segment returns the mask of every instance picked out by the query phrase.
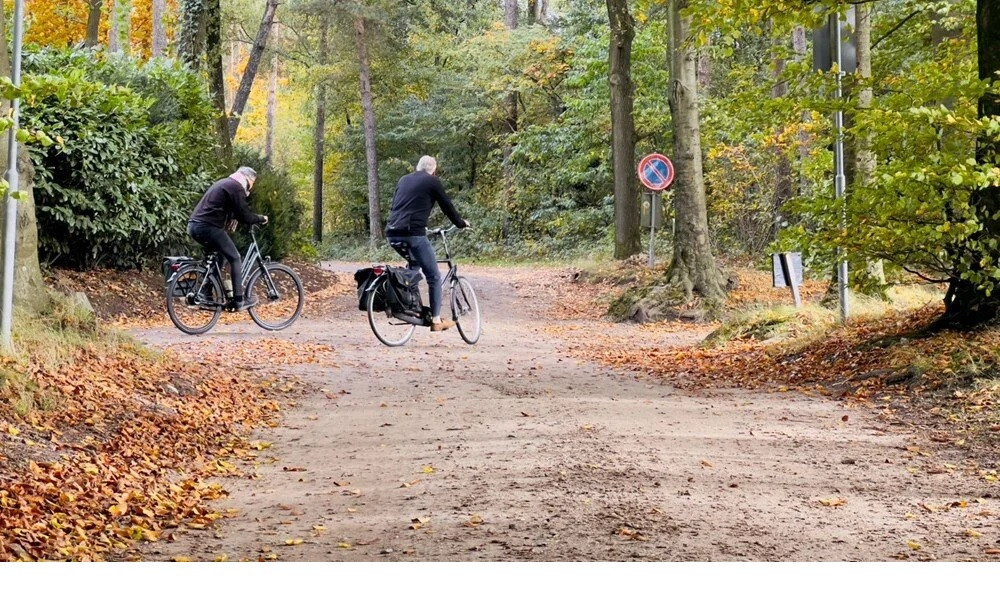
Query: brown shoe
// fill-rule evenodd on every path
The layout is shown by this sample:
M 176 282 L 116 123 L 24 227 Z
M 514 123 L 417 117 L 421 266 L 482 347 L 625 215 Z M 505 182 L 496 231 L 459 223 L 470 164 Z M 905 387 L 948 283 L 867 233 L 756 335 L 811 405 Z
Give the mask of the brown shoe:
M 435 332 L 438 331 L 443 331 L 451 327 L 455 326 L 455 322 L 447 319 L 442 318 L 440 322 L 432 323 L 430 329 Z

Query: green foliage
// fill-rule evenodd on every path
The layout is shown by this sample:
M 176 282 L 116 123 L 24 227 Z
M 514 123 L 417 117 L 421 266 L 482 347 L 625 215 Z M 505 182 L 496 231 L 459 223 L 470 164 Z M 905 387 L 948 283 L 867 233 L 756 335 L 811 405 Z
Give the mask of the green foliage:
M 287 173 L 270 166 L 263 157 L 250 148 L 237 146 L 234 150 L 234 166 L 249 166 L 257 171 L 257 178 L 248 200 L 252 211 L 268 216 L 270 222 L 258 231 L 257 236 L 263 255 L 268 255 L 275 259 L 281 259 L 291 254 L 298 256 L 310 256 L 316 254 L 302 233 L 304 208 L 296 198 L 296 187 Z M 248 240 L 244 232 L 240 232 L 235 238 L 239 249 L 245 249 Z
M 853 181 L 846 202 L 834 199 L 828 170 L 832 160 L 828 151 L 815 151 L 801 167 L 814 184 L 810 195 L 801 197 L 792 204 L 793 223 L 785 235 L 786 245 L 801 248 L 815 260 L 830 264 L 839 250 L 853 268 L 852 279 L 865 285 L 867 262 L 882 259 L 889 274 L 905 271 L 938 281 L 958 277 L 986 285 L 1000 280 L 1000 269 L 995 262 L 1000 236 L 982 236 L 989 217 L 978 214 L 970 204 L 972 193 L 1000 183 L 1000 173 L 991 158 L 976 159 L 976 139 L 995 139 L 1000 133 L 1000 120 L 977 118 L 977 101 L 987 88 L 977 77 L 975 51 L 966 41 L 975 38 L 972 1 L 951 4 L 953 14 L 967 17 L 956 21 L 958 29 L 938 46 L 925 44 L 915 52 L 911 40 L 887 38 L 888 44 L 878 55 L 873 80 L 876 96 L 872 108 L 860 111 L 850 97 L 843 106 L 855 123 L 847 132 L 848 141 L 869 140 L 876 159 L 874 176 L 867 182 Z M 832 133 L 825 127 L 815 132 L 817 148 L 832 141 Z M 934 13 L 925 14 L 913 27 L 930 32 Z M 846 212 L 847 230 L 841 229 L 841 212 Z M 813 100 L 809 105 L 817 111 L 825 106 Z M 848 89 L 861 83 L 847 77 Z
M 156 64 L 138 67 L 124 60 L 107 60 L 93 52 L 38 50 L 26 56 L 24 115 L 26 128 L 42 130 L 59 143 L 50 147 L 32 143 L 29 147 L 36 173 L 34 187 L 40 234 L 40 256 L 49 262 L 67 266 L 135 266 L 161 251 L 186 243 L 186 222 L 191 209 L 215 173 L 210 101 L 198 77 L 180 68 Z

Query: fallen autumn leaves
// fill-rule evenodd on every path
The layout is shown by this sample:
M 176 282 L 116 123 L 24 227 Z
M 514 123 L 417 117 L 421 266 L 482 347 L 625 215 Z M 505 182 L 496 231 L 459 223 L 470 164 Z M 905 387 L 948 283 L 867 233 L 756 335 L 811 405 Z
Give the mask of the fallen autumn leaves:
M 234 461 L 255 455 L 246 438 L 252 428 L 271 422 L 280 408 L 275 396 L 281 387 L 266 388 L 242 373 L 180 361 L 170 356 L 155 358 L 131 346 L 86 348 L 77 352 L 72 360 L 54 368 L 36 364 L 32 358 L 22 365 L 10 359 L 1 359 L 7 370 L 27 372 L 34 408 L 18 415 L 8 403 L 14 394 L 10 384 L 3 385 L 0 419 L 0 560 L 102 560 L 130 557 L 137 542 L 173 538 L 169 530 L 183 525 L 193 530 L 209 528 L 223 513 L 209 510 L 205 503 L 226 495 L 211 477 L 238 474 Z

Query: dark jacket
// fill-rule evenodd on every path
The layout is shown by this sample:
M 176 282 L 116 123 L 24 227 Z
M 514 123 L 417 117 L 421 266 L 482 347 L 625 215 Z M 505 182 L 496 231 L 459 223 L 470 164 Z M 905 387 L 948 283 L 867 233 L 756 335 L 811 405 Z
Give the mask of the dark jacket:
M 416 171 L 402 177 L 397 184 L 387 225 L 386 236 L 425 236 L 429 216 L 436 201 L 447 217 L 457 226 L 464 228 L 466 223 L 454 206 L 451 200 L 445 192 L 441 181 L 436 177 L 424 171 Z
M 251 211 L 247 202 L 247 195 L 243 185 L 233 178 L 227 177 L 213 183 L 200 200 L 190 218 L 189 222 L 201 223 L 225 229 L 225 223 L 233 218 L 245 224 L 258 224 L 264 222 L 264 217 Z

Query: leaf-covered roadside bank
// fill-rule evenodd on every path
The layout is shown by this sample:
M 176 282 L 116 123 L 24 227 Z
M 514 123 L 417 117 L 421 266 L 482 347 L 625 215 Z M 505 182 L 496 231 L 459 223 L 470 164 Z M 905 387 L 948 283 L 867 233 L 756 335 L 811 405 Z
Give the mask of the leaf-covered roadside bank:
M 232 366 L 221 372 L 215 364 L 186 363 L 169 354 L 155 354 L 113 333 L 79 335 L 72 332 L 83 327 L 52 324 L 33 326 L 19 358 L 0 357 L 0 560 L 95 560 L 138 559 L 135 546 L 142 541 L 171 540 L 174 528 L 206 529 L 226 513 L 206 504 L 227 494 L 213 479 L 241 473 L 238 462 L 252 458 L 263 445 L 249 441 L 251 429 L 276 423 L 283 395 L 300 387 L 290 382 L 262 383 Z
M 774 290 L 741 273 L 742 286 L 732 298 L 738 300 L 722 323 L 703 325 L 677 321 L 628 326 L 609 330 L 589 326 L 554 324 L 546 331 L 562 337 L 570 354 L 608 365 L 647 373 L 694 391 L 729 388 L 783 392 L 793 390 L 842 399 L 847 409 L 858 406 L 876 409 L 886 425 L 910 428 L 937 443 L 954 446 L 974 464 L 969 468 L 994 489 L 998 484 L 1000 429 L 1000 329 L 990 328 L 969 332 L 933 328 L 941 312 L 941 303 L 926 304 L 927 291 L 902 290 L 896 307 L 869 302 L 868 313 L 853 319 L 846 327 L 839 324 L 835 311 L 811 303 L 798 310 L 774 301 Z M 591 297 L 596 290 L 594 284 L 577 283 L 573 297 Z M 605 299 L 612 299 L 615 291 L 603 292 Z

